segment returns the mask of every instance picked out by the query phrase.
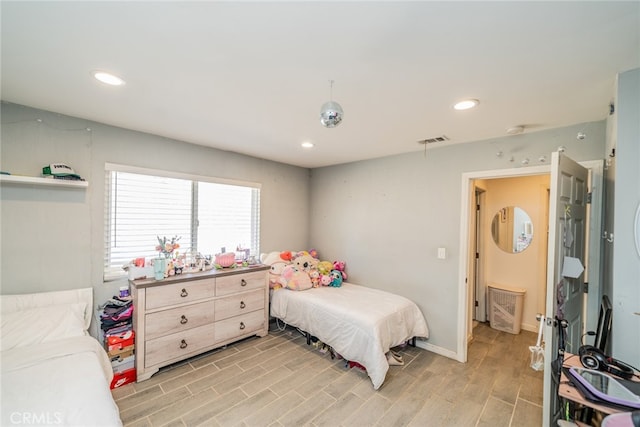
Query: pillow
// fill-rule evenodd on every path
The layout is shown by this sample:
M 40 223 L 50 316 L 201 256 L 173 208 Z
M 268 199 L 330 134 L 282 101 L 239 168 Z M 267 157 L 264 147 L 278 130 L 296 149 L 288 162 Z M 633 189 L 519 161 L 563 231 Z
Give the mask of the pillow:
M 9 295 L 0 295 L 0 314 L 12 313 L 25 310 L 58 305 L 63 305 L 79 303 L 84 303 L 88 305 L 85 311 L 85 329 L 89 328 L 92 318 L 92 314 L 89 309 L 93 303 L 93 288 L 81 288 L 61 291 L 39 292 L 38 293 Z
M 84 316 L 86 309 L 86 303 L 75 303 L 73 304 L 55 305 L 18 311 L 11 313 L 2 313 L 1 320 L 0 351 L 4 351 L 14 348 L 27 346 L 45 342 L 49 342 L 71 337 L 86 335 Z

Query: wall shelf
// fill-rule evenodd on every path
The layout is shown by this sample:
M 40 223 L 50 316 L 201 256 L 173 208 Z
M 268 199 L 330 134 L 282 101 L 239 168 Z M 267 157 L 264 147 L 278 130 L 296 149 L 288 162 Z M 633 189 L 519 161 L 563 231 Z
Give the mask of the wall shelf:
M 0 184 L 4 185 L 7 184 L 23 185 L 46 186 L 58 187 L 77 188 L 88 188 L 88 181 L 78 181 L 55 179 L 49 178 L 35 177 L 12 175 L 0 175 Z

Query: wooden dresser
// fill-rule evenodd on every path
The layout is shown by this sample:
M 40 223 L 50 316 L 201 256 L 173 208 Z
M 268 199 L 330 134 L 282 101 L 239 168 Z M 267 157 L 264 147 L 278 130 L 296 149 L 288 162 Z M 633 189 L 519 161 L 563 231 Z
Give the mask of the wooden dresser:
M 133 325 L 135 332 L 137 381 L 147 380 L 162 367 L 244 338 L 254 335 L 262 337 L 268 334 L 268 266 L 260 265 L 247 267 L 173 276 L 163 280 L 144 279 L 130 281 L 134 305 Z

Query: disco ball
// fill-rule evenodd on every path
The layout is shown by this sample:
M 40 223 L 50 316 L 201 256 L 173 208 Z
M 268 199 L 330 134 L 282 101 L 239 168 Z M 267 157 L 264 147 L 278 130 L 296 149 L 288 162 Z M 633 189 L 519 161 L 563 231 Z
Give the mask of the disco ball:
M 333 101 L 329 101 L 322 105 L 320 113 L 320 121 L 322 125 L 328 128 L 333 128 L 340 124 L 343 118 L 344 113 L 342 107 L 337 103 Z

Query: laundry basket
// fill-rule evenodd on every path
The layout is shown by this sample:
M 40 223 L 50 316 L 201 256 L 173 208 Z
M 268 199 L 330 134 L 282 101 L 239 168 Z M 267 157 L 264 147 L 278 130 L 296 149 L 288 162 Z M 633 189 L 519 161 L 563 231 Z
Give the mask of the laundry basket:
M 502 285 L 492 283 L 488 285 L 489 297 L 489 320 L 491 328 L 509 333 L 516 334 L 520 334 L 524 302 L 524 297 L 526 290 L 518 288 L 509 287 Z

